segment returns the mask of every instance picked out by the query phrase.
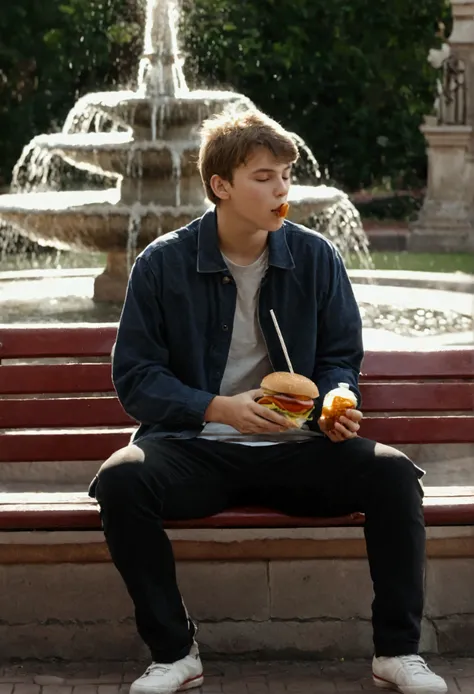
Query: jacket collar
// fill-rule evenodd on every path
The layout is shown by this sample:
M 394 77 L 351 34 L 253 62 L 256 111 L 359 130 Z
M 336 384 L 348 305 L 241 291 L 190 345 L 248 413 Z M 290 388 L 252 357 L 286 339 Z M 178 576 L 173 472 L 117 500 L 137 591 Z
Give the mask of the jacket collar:
M 215 208 L 212 208 L 203 215 L 199 222 L 198 237 L 197 271 L 201 273 L 212 273 L 216 272 L 227 271 L 227 266 L 219 249 L 217 227 L 217 217 Z M 286 237 L 286 221 L 278 231 L 269 233 L 269 265 L 287 270 L 293 269 L 295 266 L 294 260 L 288 245 Z

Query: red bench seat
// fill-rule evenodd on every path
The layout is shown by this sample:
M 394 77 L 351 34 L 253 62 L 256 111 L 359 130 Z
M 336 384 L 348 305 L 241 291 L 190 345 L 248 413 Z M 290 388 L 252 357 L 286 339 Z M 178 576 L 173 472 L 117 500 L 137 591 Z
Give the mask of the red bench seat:
M 100 520 L 96 502 L 84 493 L 66 492 L 11 492 L 0 494 L 0 530 L 12 530 L 39 529 L 57 530 L 100 529 Z M 166 522 L 166 528 L 284 528 L 337 527 L 358 526 L 363 524 L 364 516 L 358 513 L 341 517 L 294 517 L 264 508 L 246 507 L 231 509 L 207 518 Z M 432 526 L 461 525 L 474 524 L 474 486 L 458 487 L 426 487 L 424 504 L 426 524 Z

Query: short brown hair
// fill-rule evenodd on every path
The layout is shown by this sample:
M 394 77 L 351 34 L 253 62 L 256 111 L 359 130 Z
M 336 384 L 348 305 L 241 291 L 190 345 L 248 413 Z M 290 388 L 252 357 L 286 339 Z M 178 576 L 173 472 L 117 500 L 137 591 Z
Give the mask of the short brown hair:
M 292 136 L 278 123 L 258 110 L 249 110 L 238 113 L 232 113 L 226 112 L 210 118 L 203 123 L 201 131 L 201 142 L 198 165 L 199 170 L 208 199 L 214 203 L 220 202 L 211 187 L 210 182 L 213 175 L 218 175 L 225 180 L 232 182 L 235 169 L 244 163 L 256 148 L 260 146 L 266 147 L 277 159 L 284 162 L 293 163 L 298 159 L 298 149 Z

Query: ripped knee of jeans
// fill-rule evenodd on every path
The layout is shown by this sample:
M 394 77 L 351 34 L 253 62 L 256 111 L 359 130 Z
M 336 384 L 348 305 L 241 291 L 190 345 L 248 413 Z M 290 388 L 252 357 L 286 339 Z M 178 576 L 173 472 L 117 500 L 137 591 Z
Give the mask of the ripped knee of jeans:
M 137 445 L 131 444 L 114 452 L 102 465 L 89 486 L 88 493 L 90 497 L 95 498 L 96 487 L 100 476 L 104 471 L 112 469 L 124 464 L 137 463 L 143 463 L 145 458 L 144 452 Z
M 103 464 L 99 470 L 99 475 L 103 470 L 126 463 L 142 463 L 145 458 L 144 452 L 138 446 L 131 444 L 114 452 Z

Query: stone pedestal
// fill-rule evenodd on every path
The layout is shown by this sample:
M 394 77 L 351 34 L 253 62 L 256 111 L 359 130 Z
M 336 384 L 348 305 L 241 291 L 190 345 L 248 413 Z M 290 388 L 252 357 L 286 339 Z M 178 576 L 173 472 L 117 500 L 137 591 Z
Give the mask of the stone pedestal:
M 453 19 L 453 28 L 447 43 L 440 50 L 432 49 L 428 59 L 434 67 L 441 68 L 438 80 L 438 93 L 435 105 L 436 115 L 426 117 L 422 130 L 428 145 L 428 183 L 425 201 L 418 219 L 411 227 L 412 233 L 409 242 L 409 249 L 419 251 L 474 252 L 474 246 L 474 101 L 472 97 L 474 93 L 474 0 L 451 0 Z
M 94 280 L 94 293 L 93 298 L 95 302 L 110 303 L 123 303 L 125 296 L 129 272 L 127 258 L 127 253 L 120 251 L 112 251 L 108 253 L 106 267 L 102 273 Z
M 428 143 L 428 185 L 423 207 L 417 220 L 411 227 L 411 233 L 408 246 L 411 251 L 436 251 L 459 252 L 474 251 L 474 162 L 472 153 L 473 145 L 473 127 L 469 125 L 441 125 L 425 124 L 421 129 Z

